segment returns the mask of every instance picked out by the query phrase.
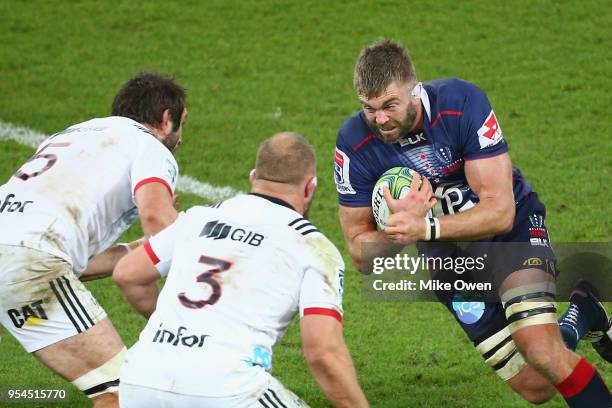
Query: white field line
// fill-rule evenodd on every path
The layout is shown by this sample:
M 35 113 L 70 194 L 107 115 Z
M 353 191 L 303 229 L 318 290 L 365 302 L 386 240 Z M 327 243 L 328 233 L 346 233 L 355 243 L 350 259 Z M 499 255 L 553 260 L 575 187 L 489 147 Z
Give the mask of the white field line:
M 202 182 L 188 175 L 179 175 L 177 186 L 178 189 L 183 192 L 194 194 L 211 202 L 217 202 L 231 197 L 241 193 L 241 192 L 230 187 L 224 186 L 216 186 Z M 19 143 L 36 149 L 48 136 L 28 128 L 0 121 L 0 141 L 7 139 L 13 140 Z

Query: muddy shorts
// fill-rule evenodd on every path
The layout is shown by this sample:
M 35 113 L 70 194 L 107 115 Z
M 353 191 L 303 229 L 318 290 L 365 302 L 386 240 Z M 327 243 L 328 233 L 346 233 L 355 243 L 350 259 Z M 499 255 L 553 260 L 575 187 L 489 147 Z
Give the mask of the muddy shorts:
M 0 245 L 0 322 L 19 342 L 30 353 L 52 344 L 85 331 L 106 317 L 106 313 L 72 271 L 71 265 L 65 260 L 44 252 L 19 246 Z

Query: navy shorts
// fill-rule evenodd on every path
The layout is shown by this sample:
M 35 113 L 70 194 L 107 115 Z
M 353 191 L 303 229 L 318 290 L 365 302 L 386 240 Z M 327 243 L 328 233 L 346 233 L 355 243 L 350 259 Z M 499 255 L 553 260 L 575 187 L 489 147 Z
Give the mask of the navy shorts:
M 517 205 L 513 229 L 509 232 L 495 236 L 488 240 L 466 243 L 437 242 L 433 243 L 422 243 L 418 245 L 419 251 L 430 257 L 473 257 L 486 256 L 485 268 L 481 270 L 474 268 L 459 275 L 451 270 L 441 270 L 431 271 L 432 278 L 447 282 L 451 282 L 459 278 L 465 281 L 492 283 L 492 289 L 486 292 L 453 290 L 437 293 L 437 297 L 449 310 L 475 345 L 504 328 L 507 324 L 504 309 L 499 299 L 498 289 L 502 282 L 513 272 L 518 270 L 536 268 L 557 276 L 556 262 L 545 223 L 546 210 L 544 205 L 540 202 L 536 193 L 531 193 Z

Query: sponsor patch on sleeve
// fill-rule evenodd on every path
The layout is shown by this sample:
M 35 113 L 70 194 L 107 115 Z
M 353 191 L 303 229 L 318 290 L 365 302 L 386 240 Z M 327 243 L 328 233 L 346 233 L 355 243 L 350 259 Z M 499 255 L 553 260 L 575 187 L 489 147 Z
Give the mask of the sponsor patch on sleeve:
M 334 171 L 334 175 L 336 186 L 338 193 L 343 194 L 357 194 L 350 183 L 349 174 L 349 166 L 350 160 L 348 156 L 343 152 L 336 147 L 335 156 Z
M 503 141 L 502 131 L 495 114 L 493 110 L 491 111 L 485 120 L 483 124 L 477 132 L 479 137 L 479 142 L 481 149 L 493 146 Z

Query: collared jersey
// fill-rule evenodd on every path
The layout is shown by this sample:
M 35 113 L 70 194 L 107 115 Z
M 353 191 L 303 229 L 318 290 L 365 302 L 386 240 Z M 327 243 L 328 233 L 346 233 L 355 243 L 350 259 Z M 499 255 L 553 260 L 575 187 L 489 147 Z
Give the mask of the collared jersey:
M 388 144 L 379 139 L 368 126 L 364 113 L 360 111 L 345 121 L 337 136 L 335 159 L 335 180 L 341 206 L 370 206 L 372 193 L 375 183 L 386 170 L 398 166 L 411 168 L 428 178 L 432 185 L 438 201 L 434 210 L 435 215 L 451 214 L 472 208 L 479 200 L 469 186 L 465 174 L 465 161 L 495 156 L 507 152 L 508 148 L 498 121 L 485 93 L 471 83 L 458 79 L 449 79 L 419 83 L 412 92 L 421 99 L 424 115 L 421 133 L 403 136 L 397 143 Z M 515 201 L 519 202 L 532 190 L 517 168 L 513 168 L 513 182 Z
M 212 207 L 194 207 L 181 214 L 175 223 L 146 242 L 145 249 L 163 276 L 169 267 L 166 282 L 158 298 L 156 309 L 135 345 L 130 350 L 120 378 L 124 382 L 184 394 L 218 397 L 241 394 L 262 386 L 267 380 L 272 361 L 272 348 L 280 339 L 295 315 L 322 314 L 341 320 L 344 265 L 342 258 L 335 246 L 307 220 L 294 210 L 265 197 L 250 194 L 238 196 Z
M 178 166 L 172 154 L 147 128 L 132 120 L 124 117 L 108 117 L 93 119 L 73 126 L 46 139 L 39 147 L 35 155 L 18 170 L 0 189 L 0 244 L 23 246 L 44 251 L 64 259 L 71 263 L 76 274 L 80 275 L 87 265 L 88 259 L 112 245 L 123 232 L 134 222 L 138 215 L 134 195 L 137 189 L 148 182 L 159 182 L 165 185 L 172 196 L 178 174 Z

